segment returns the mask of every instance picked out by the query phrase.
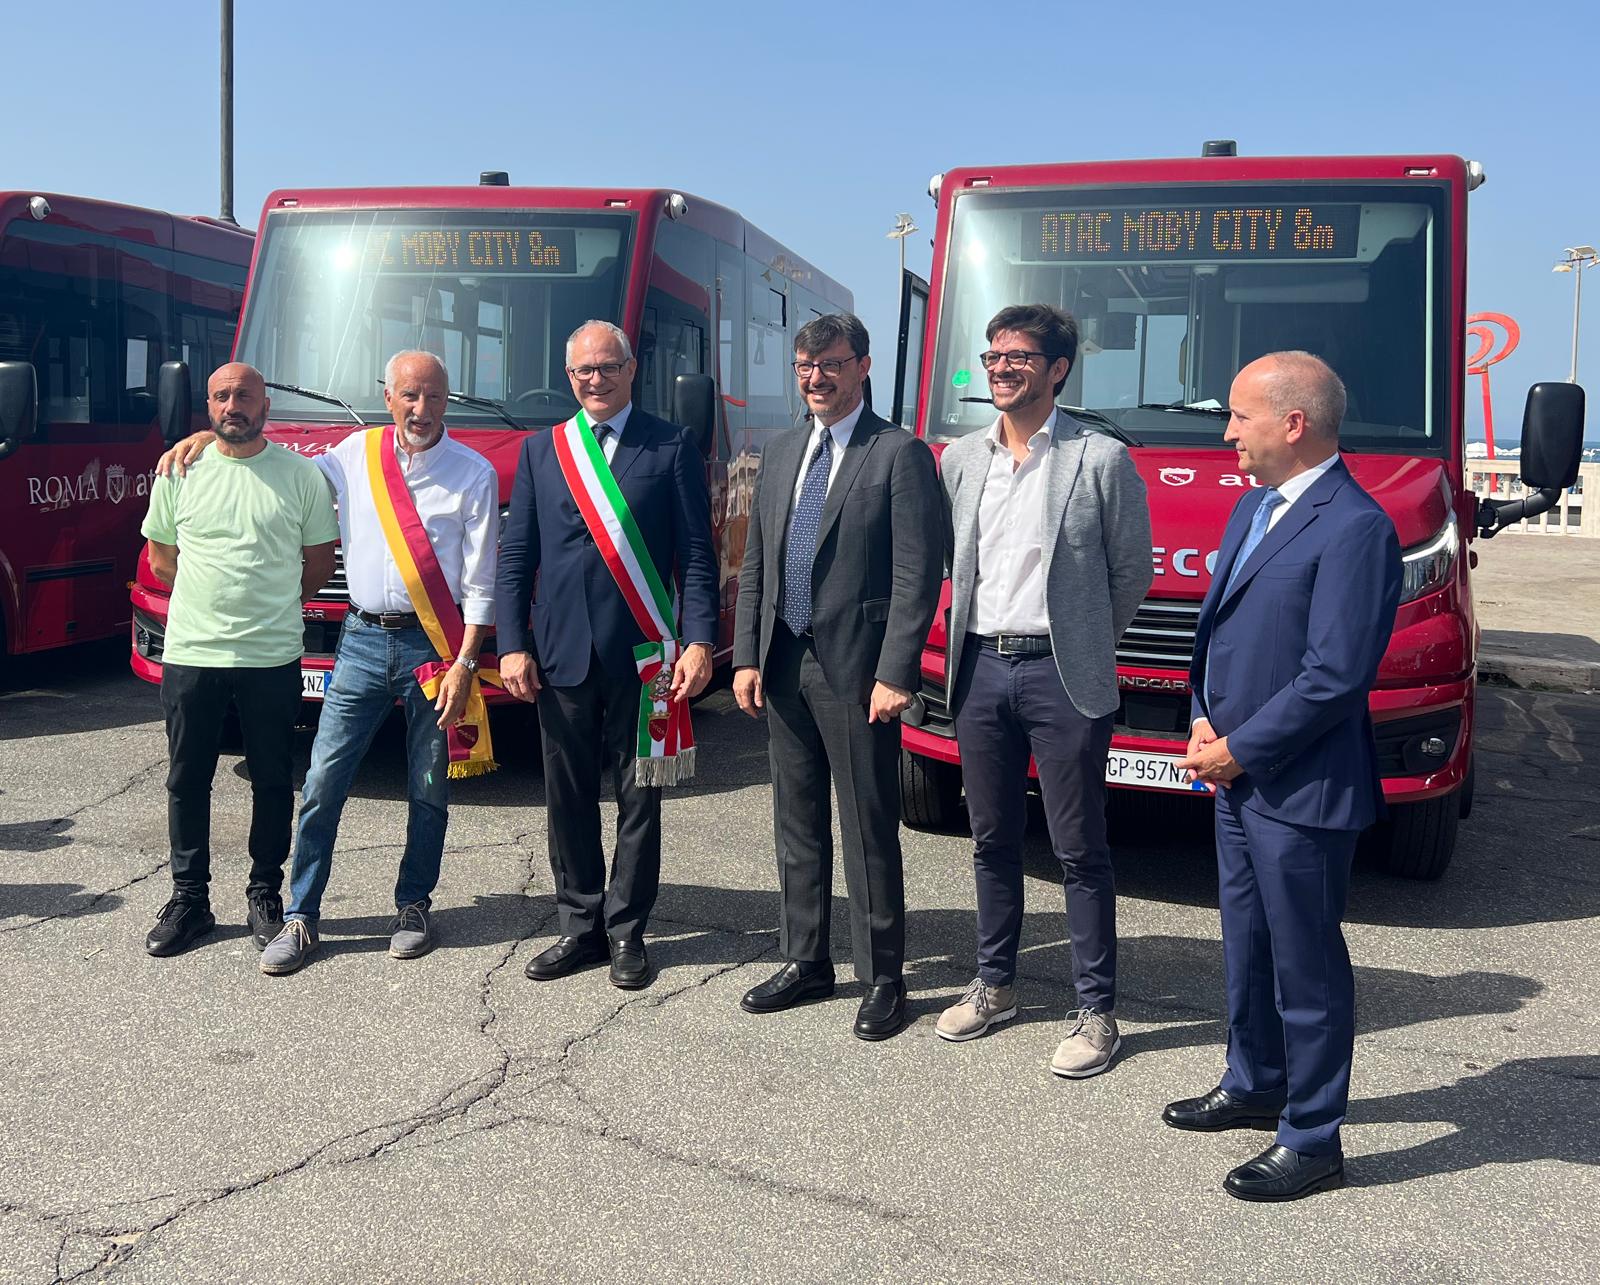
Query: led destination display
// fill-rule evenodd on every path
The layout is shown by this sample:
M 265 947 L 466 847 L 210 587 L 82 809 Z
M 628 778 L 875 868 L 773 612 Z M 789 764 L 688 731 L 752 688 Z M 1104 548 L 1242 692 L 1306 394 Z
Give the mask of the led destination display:
M 1141 206 L 1070 208 L 1027 213 L 1022 220 L 1022 259 L 1051 262 L 1245 259 L 1331 259 L 1355 257 L 1359 235 L 1361 207 L 1357 204 Z
M 438 228 L 411 230 L 396 227 L 374 233 L 367 247 L 370 260 L 386 269 L 467 272 L 475 269 L 505 273 L 572 274 L 577 272 L 576 233 L 574 228 L 495 227 L 491 228 Z

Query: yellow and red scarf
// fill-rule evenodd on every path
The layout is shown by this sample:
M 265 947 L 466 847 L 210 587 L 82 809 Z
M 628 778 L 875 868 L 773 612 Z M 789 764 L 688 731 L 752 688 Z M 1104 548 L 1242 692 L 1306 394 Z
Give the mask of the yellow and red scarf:
M 418 667 L 415 673 L 427 698 L 437 701 L 440 685 L 460 651 L 464 636 L 464 624 L 401 469 L 396 453 L 394 426 L 370 429 L 366 435 L 365 454 L 374 505 L 391 555 L 403 579 L 419 620 L 440 659 Z M 495 771 L 486 704 L 482 694 L 482 682 L 502 687 L 495 656 L 484 655 L 472 682 L 461 722 L 447 730 L 449 750 L 448 776 L 454 780 Z

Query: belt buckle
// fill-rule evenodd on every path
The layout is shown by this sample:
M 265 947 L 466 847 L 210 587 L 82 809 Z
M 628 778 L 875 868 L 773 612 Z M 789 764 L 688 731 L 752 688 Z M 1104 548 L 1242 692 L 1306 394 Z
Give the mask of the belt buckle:
M 1008 639 L 1014 640 L 1016 635 L 996 634 L 995 646 L 997 654 L 1003 657 L 1007 657 L 1021 654 L 1019 650 L 1008 643 Z
M 405 613 L 393 612 L 378 612 L 380 627 L 387 630 L 396 630 L 406 626 Z

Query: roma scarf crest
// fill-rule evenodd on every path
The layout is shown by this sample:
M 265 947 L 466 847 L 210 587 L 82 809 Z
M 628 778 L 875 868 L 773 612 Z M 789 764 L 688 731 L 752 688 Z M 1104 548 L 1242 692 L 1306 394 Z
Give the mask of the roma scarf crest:
M 668 699 L 673 668 L 682 650 L 674 623 L 675 608 L 584 411 L 580 410 L 574 418 L 553 429 L 553 446 L 562 475 L 594 543 L 646 640 L 633 649 L 641 685 L 636 764 L 636 783 L 646 787 L 671 786 L 694 776 L 695 750 L 687 702 L 673 702 Z
M 365 455 L 372 496 L 390 553 L 406 586 L 415 611 L 439 658 L 414 670 L 425 696 L 436 701 L 442 681 L 459 653 L 464 637 L 464 624 L 405 479 L 396 454 L 394 426 L 372 429 L 366 434 Z M 482 656 L 478 673 L 473 675 L 461 722 L 447 730 L 449 755 L 448 774 L 453 780 L 495 771 L 486 704 L 482 694 L 482 682 L 501 687 L 496 657 Z

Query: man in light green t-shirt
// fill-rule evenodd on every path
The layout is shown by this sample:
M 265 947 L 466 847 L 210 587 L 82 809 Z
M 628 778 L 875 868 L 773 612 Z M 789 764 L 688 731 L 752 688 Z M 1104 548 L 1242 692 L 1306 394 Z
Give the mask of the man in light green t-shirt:
M 246 364 L 231 363 L 218 369 L 208 382 L 207 408 L 217 447 L 180 477 L 156 477 L 143 529 L 153 574 L 173 588 L 163 654 L 162 699 L 169 745 L 169 833 L 174 892 L 145 941 L 150 955 L 174 955 L 216 925 L 210 907 L 210 795 L 226 712 L 231 704 L 238 714 L 253 795 L 247 920 L 259 949 L 282 928 L 281 888 L 293 817 L 292 734 L 301 694 L 302 606 L 332 575 L 338 530 L 329 487 L 315 464 L 262 437 L 270 406 L 262 374 Z

